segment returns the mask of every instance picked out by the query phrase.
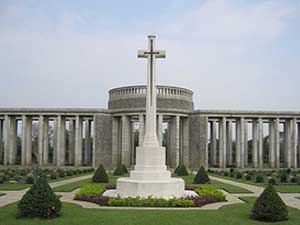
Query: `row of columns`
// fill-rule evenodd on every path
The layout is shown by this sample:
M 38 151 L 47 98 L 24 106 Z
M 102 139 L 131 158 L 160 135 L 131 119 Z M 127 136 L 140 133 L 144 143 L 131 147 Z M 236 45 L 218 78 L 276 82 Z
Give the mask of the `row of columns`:
M 145 114 L 140 114 L 138 115 L 130 115 L 114 116 L 112 121 L 112 163 L 114 168 L 119 164 L 124 164 L 128 166 L 134 165 L 135 148 L 133 140 L 134 122 L 138 122 L 138 129 L 139 133 L 138 142 L 138 146 L 142 146 L 146 127 L 145 120 Z M 179 116 L 180 115 L 173 116 L 158 114 L 157 117 L 157 134 L 159 142 L 162 147 L 163 143 L 163 123 L 167 121 L 168 123 L 168 129 L 167 158 L 167 164 L 173 168 L 182 163 L 188 164 L 188 146 L 189 142 L 188 137 L 188 118 Z
M 209 165 L 216 167 L 225 168 L 229 166 L 233 166 L 240 168 L 249 168 L 250 166 L 254 168 L 264 168 L 264 156 L 267 152 L 264 148 L 264 125 L 265 121 L 261 118 L 255 118 L 250 120 L 242 117 L 233 119 L 231 118 L 222 117 L 217 119 L 211 119 L 210 124 L 210 152 Z M 283 167 L 290 168 L 297 168 L 300 166 L 298 161 L 300 157 L 300 148 L 299 144 L 300 138 L 300 127 L 295 117 L 294 119 L 283 119 L 284 129 L 284 150 L 283 159 L 284 157 Z M 279 118 L 273 118 L 266 121 L 269 125 L 269 134 L 268 165 L 265 167 L 272 168 L 278 168 L 282 167 L 280 159 L 280 123 L 283 121 Z M 249 122 L 252 123 L 252 153 L 251 151 L 252 159 L 252 165 L 249 165 L 248 155 L 249 156 L 248 142 Z M 234 141 L 233 134 L 233 123 L 235 123 L 235 162 L 233 156 L 233 145 Z M 219 135 L 217 140 L 217 122 L 218 124 L 218 131 Z M 216 143 L 218 139 L 220 143 Z
M 26 115 L 22 115 L 21 118 L 22 123 L 21 136 L 21 165 L 26 166 L 32 165 L 33 146 L 32 141 L 32 127 L 33 121 L 38 121 L 38 141 L 37 145 L 38 149 L 37 154 L 37 163 L 41 166 L 52 164 L 57 166 L 72 165 L 78 166 L 85 165 L 92 165 L 92 119 L 88 118 L 83 118 L 78 115 L 74 117 L 67 117 L 60 115 L 54 118 L 42 115 L 35 117 Z M 9 115 L 5 115 L 4 120 L 0 118 L 0 164 L 7 165 L 16 165 L 17 149 L 18 125 L 19 117 Z M 49 122 L 54 120 L 54 126 L 53 155 L 52 162 L 49 162 L 49 145 L 51 141 L 49 138 Z M 68 120 L 69 126 L 68 138 L 69 142 L 68 149 L 66 149 L 66 125 Z M 85 143 L 83 147 L 83 123 L 85 131 L 84 133 Z M 66 153 L 68 150 L 68 160 L 66 160 Z

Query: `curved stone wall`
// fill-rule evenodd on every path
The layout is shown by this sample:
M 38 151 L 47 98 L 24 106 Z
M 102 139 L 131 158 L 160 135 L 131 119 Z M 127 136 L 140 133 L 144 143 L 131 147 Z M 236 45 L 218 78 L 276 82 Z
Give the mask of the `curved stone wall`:
M 129 86 L 125 87 L 122 87 L 109 90 L 109 99 L 108 108 L 111 110 L 129 109 L 138 108 L 144 108 L 146 104 L 146 86 Z M 193 102 L 193 92 L 187 89 L 178 87 L 168 86 L 157 86 L 157 107 L 163 110 L 174 109 L 181 110 L 185 110 L 192 111 L 194 107 Z

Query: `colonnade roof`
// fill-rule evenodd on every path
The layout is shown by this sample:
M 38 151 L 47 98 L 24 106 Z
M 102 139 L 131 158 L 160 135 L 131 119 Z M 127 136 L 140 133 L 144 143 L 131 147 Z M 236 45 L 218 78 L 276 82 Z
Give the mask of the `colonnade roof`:
M 278 111 L 258 110 L 212 110 L 206 109 L 204 110 L 195 110 L 190 114 L 199 114 L 204 116 L 215 117 L 248 117 L 253 118 L 257 117 L 258 118 L 275 118 L 279 117 L 282 118 L 289 118 L 300 117 L 300 111 Z

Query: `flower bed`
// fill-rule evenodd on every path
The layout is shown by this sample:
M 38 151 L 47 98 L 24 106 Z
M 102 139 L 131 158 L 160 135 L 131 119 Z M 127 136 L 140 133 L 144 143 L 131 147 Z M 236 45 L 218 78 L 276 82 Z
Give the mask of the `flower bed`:
M 216 189 L 210 185 L 204 185 L 200 187 L 198 186 L 195 190 L 195 192 L 200 195 L 196 197 L 182 198 L 177 199 L 173 198 L 167 200 L 162 198 L 155 198 L 151 197 L 145 198 L 138 197 L 120 198 L 115 198 L 104 196 L 102 195 L 106 188 L 103 184 L 96 184 L 90 185 L 90 184 L 83 187 L 75 196 L 74 200 L 84 201 L 91 202 L 97 204 L 101 206 L 108 206 L 131 207 L 200 207 L 209 204 L 219 202 L 226 201 L 225 196 L 222 192 Z

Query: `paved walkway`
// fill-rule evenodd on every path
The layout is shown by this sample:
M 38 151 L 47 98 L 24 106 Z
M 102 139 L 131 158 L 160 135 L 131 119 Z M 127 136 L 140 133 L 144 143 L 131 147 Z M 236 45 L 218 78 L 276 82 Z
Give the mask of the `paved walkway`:
M 254 193 L 246 193 L 240 194 L 242 193 L 232 194 L 232 195 L 236 197 L 257 197 L 263 192 L 264 188 L 259 186 L 251 185 L 239 182 L 229 180 L 217 177 L 210 176 L 210 179 L 215 180 L 220 182 L 229 184 L 235 186 L 243 188 L 252 192 Z M 282 198 L 286 205 L 287 205 L 294 208 L 300 209 L 300 193 L 279 193 L 280 197 Z
M 61 201 L 66 202 L 73 203 L 79 205 L 84 208 L 112 209 L 130 209 L 134 210 L 138 209 L 145 210 L 215 210 L 227 205 L 233 204 L 244 203 L 243 201 L 238 198 L 243 197 L 258 197 L 262 192 L 265 188 L 256 186 L 238 182 L 225 179 L 217 177 L 210 176 L 210 179 L 246 189 L 253 193 L 241 193 L 231 194 L 222 190 L 222 191 L 226 196 L 226 202 L 215 203 L 206 205 L 200 208 L 152 208 L 146 207 L 142 208 L 128 207 L 102 207 L 96 204 L 82 201 L 78 201 L 74 200 L 75 193 L 79 191 L 79 188 L 71 192 L 56 192 L 56 194 L 61 195 Z M 5 195 L 0 197 L 0 207 L 16 202 L 26 193 L 28 189 L 26 189 L 19 191 L 0 191 L 0 193 L 4 193 Z M 300 209 L 300 193 L 279 193 L 284 202 L 289 206 L 295 208 Z M 78 177 L 56 182 L 50 183 L 51 188 L 71 183 L 90 178 L 93 176 L 91 175 L 87 175 Z

